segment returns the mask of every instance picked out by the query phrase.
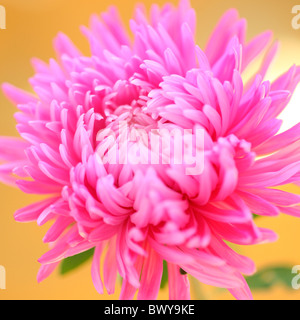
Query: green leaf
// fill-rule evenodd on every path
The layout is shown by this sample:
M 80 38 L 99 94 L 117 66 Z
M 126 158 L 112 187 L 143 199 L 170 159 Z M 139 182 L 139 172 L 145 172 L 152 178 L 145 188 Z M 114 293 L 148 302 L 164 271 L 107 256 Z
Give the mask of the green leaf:
M 251 290 L 264 290 L 269 289 L 274 286 L 280 284 L 284 285 L 288 288 L 291 288 L 291 284 L 293 276 L 294 276 L 291 271 L 293 267 L 281 266 L 275 267 L 268 267 L 264 269 L 259 271 L 252 276 L 245 278 Z
M 163 272 L 161 282 L 160 288 L 163 289 L 166 285 L 168 282 L 168 272 L 167 263 L 164 259 L 163 264 Z
M 254 220 L 261 218 L 261 216 L 260 215 L 252 214 Z
M 76 255 L 66 258 L 61 262 L 60 267 L 60 274 L 63 275 L 64 275 L 74 270 L 90 259 L 93 256 L 94 252 L 94 248 L 91 249 Z

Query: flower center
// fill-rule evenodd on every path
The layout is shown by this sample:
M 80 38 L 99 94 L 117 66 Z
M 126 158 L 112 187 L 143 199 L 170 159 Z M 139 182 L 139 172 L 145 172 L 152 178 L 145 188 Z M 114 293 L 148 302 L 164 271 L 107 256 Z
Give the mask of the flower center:
M 152 127 L 156 125 L 156 121 L 153 120 L 152 117 L 144 112 L 147 102 L 150 98 L 148 96 L 150 89 L 148 88 L 142 88 L 133 84 L 127 80 L 119 80 L 104 97 L 102 102 L 105 118 L 105 128 L 109 128 L 115 131 L 115 126 L 122 122 L 126 122 L 129 128 L 133 127 L 137 129 L 142 128 Z

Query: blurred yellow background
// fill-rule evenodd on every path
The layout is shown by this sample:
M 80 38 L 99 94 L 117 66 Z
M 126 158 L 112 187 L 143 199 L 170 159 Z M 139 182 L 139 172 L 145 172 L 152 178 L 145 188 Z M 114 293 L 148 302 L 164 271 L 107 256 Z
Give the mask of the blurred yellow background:
M 64 31 L 85 53 L 88 47 L 86 41 L 79 31 L 79 26 L 88 24 L 89 17 L 92 13 L 104 11 L 109 5 L 117 5 L 126 27 L 132 15 L 136 0 L 90 0 L 86 1 L 78 0 L 2 0 L 1 4 L 6 8 L 7 20 L 7 30 L 0 30 L 0 82 L 8 82 L 25 89 L 30 89 L 27 79 L 33 75 L 30 60 L 34 56 L 46 61 L 54 55 L 52 40 L 59 31 Z M 93 286 L 90 274 L 90 263 L 63 277 L 56 272 L 41 284 L 37 284 L 36 277 L 39 266 L 37 259 L 47 250 L 47 246 L 41 242 L 48 225 L 39 228 L 36 224 L 20 224 L 14 221 L 13 216 L 15 210 L 32 202 L 36 197 L 25 195 L 17 190 L 0 184 L 0 264 L 6 268 L 6 290 L 0 290 L 0 299 L 118 299 L 119 290 L 112 296 L 99 296 Z M 191 0 L 192 6 L 196 9 L 198 20 L 197 38 L 199 45 L 203 47 L 217 21 L 225 10 L 234 7 L 238 9 L 241 16 L 248 20 L 248 39 L 267 29 L 273 29 L 275 38 L 281 41 L 281 51 L 269 75 L 272 79 L 295 63 L 300 65 L 300 30 L 294 30 L 291 25 L 292 15 L 291 11 L 296 2 L 289 0 L 225 0 Z M 276 218 L 259 220 L 259 225 L 270 228 L 279 234 L 279 242 L 252 247 L 242 248 L 241 252 L 251 257 L 256 263 L 258 270 L 268 265 L 300 265 L 300 219 L 284 216 Z M 17 110 L 0 93 L 0 135 L 16 135 L 13 113 Z M 254 299 L 300 299 L 300 291 L 284 288 L 279 286 L 269 291 L 254 292 Z M 298 107 L 300 96 L 298 90 L 287 113 L 283 115 L 286 128 L 299 121 L 300 115 Z M 207 286 L 202 286 L 203 293 L 207 299 L 231 299 L 230 295 L 222 291 L 216 291 Z M 144 0 L 143 2 L 148 9 L 153 2 L 161 5 L 166 1 L 156 0 L 152 1 Z M 167 299 L 167 289 L 160 293 L 159 299 Z M 176 4 L 178 1 L 168 1 Z

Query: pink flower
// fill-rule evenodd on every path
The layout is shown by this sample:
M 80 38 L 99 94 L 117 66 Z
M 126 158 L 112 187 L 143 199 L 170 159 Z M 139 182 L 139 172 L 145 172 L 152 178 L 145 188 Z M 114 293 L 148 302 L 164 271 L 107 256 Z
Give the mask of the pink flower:
M 34 58 L 33 63 L 36 73 L 30 81 L 35 94 L 27 93 L 8 84 L 3 85 L 4 94 L 21 110 L 15 115 L 21 139 L 2 137 L 0 145 L 0 177 L 3 182 L 15 184 L 26 193 L 47 195 L 44 200 L 17 211 L 14 218 L 21 222 L 36 221 L 40 225 L 53 221 L 43 240 L 52 247 L 38 260 L 42 265 L 38 275 L 38 281 L 45 279 L 64 258 L 95 248 L 91 275 L 97 291 L 103 294 L 104 286 L 109 294 L 114 292 L 117 272 L 123 279 L 120 299 L 132 299 L 138 289 L 138 299 L 155 299 L 159 291 L 163 269 L 163 260 L 167 261 L 170 299 L 189 299 L 190 295 L 187 275 L 182 275 L 181 269 L 206 284 L 226 288 L 239 300 L 253 297 L 242 275 L 251 275 L 255 270 L 254 262 L 231 249 L 224 241 L 242 245 L 249 245 L 276 240 L 276 235 L 271 231 L 257 227 L 252 215 L 276 216 L 281 212 L 296 216 L 300 215 L 300 196 L 278 190 L 274 187 L 299 181 L 300 157 L 300 124 L 280 134 L 281 121 L 277 117 L 286 106 L 300 78 L 300 68 L 294 66 L 272 83 L 263 79 L 277 49 L 277 43 L 272 44 L 272 32 L 265 32 L 247 43 L 245 39 L 246 24 L 233 9 L 225 13 L 212 35 L 204 52 L 195 44 L 195 13 L 186 1 L 182 0 L 177 9 L 168 4 L 161 9 L 153 4 L 149 22 L 141 7 L 137 8 L 130 25 L 134 36 L 133 42 L 125 31 L 114 7 L 100 17 L 92 16 L 89 28 L 81 28 L 91 45 L 91 56 L 85 57 L 64 34 L 59 34 L 54 43 L 59 60 L 50 59 L 49 65 Z M 150 145 L 144 144 L 140 132 L 148 134 L 164 129 L 168 133 L 171 129 L 189 130 L 192 140 L 184 142 L 189 151 L 198 152 L 203 168 L 196 174 L 186 174 L 193 158 L 192 153 L 180 163 L 175 162 L 175 150 L 171 151 L 170 163 L 133 162 L 139 154 L 141 160 L 147 160 Z M 265 55 L 262 65 L 250 81 L 244 82 L 241 76 L 249 64 L 261 54 Z M 123 150 L 121 124 L 141 139 L 133 140 Z M 118 155 L 129 157 L 123 162 L 111 162 L 116 147 L 120 147 Z M 202 133 L 203 145 L 194 145 L 198 128 Z M 105 254 L 103 269 L 103 283 L 100 274 L 100 257 Z M 159 150 L 159 160 L 165 156 L 165 150 Z

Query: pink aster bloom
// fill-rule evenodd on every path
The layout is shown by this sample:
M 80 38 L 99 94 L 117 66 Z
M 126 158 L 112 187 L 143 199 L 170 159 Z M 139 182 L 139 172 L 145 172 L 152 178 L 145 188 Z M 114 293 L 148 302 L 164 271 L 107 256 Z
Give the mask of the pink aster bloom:
M 242 245 L 251 245 L 276 240 L 276 235 L 272 231 L 257 227 L 252 215 L 276 216 L 280 212 L 296 216 L 300 215 L 300 196 L 275 189 L 281 185 L 298 182 L 300 175 L 300 124 L 278 135 L 282 123 L 277 117 L 287 105 L 300 78 L 300 68 L 294 66 L 272 83 L 264 79 L 266 72 L 277 51 L 277 43 L 272 44 L 272 32 L 265 32 L 249 42 L 245 40 L 246 23 L 234 9 L 226 12 L 213 33 L 205 49 L 201 50 L 195 43 L 195 13 L 186 1 L 182 0 L 177 8 L 166 4 L 162 9 L 152 5 L 149 21 L 142 8 L 138 7 L 130 24 L 134 40 L 124 31 L 115 7 L 100 16 L 92 16 L 89 28 L 81 28 L 90 43 L 91 56 L 84 56 L 64 34 L 59 34 L 53 42 L 58 58 L 47 63 L 34 59 L 33 64 L 36 73 L 30 81 L 35 94 L 27 93 L 8 84 L 3 85 L 4 94 L 20 109 L 16 114 L 17 128 L 21 138 L 2 137 L 0 141 L 1 181 L 17 185 L 25 193 L 47 195 L 44 200 L 17 211 L 14 218 L 21 222 L 37 221 L 38 225 L 53 222 L 42 241 L 50 244 L 50 250 L 39 259 L 41 266 L 38 276 L 38 282 L 49 276 L 62 259 L 95 248 L 91 273 L 93 282 L 98 292 L 114 293 L 118 273 L 123 279 L 120 299 L 132 299 L 138 289 L 138 299 L 155 299 L 159 291 L 163 269 L 163 261 L 167 261 L 170 299 L 190 299 L 188 276 L 182 274 L 181 269 L 206 284 L 226 288 L 238 299 L 251 299 L 251 293 L 242 275 L 251 275 L 255 270 L 254 262 L 230 249 L 226 242 Z M 120 142 L 120 123 L 125 123 L 130 130 L 149 132 L 161 129 L 191 130 L 192 136 L 201 128 L 204 145 L 199 149 L 192 139 L 188 145 L 191 151 L 200 150 L 204 169 L 196 175 L 187 174 L 188 160 L 181 163 L 112 163 L 106 158 Z M 260 55 L 264 55 L 262 65 L 248 82 L 243 81 L 242 74 L 249 64 Z M 142 142 L 132 141 L 125 154 L 134 159 Z M 100 265 L 102 254 L 105 262 Z

